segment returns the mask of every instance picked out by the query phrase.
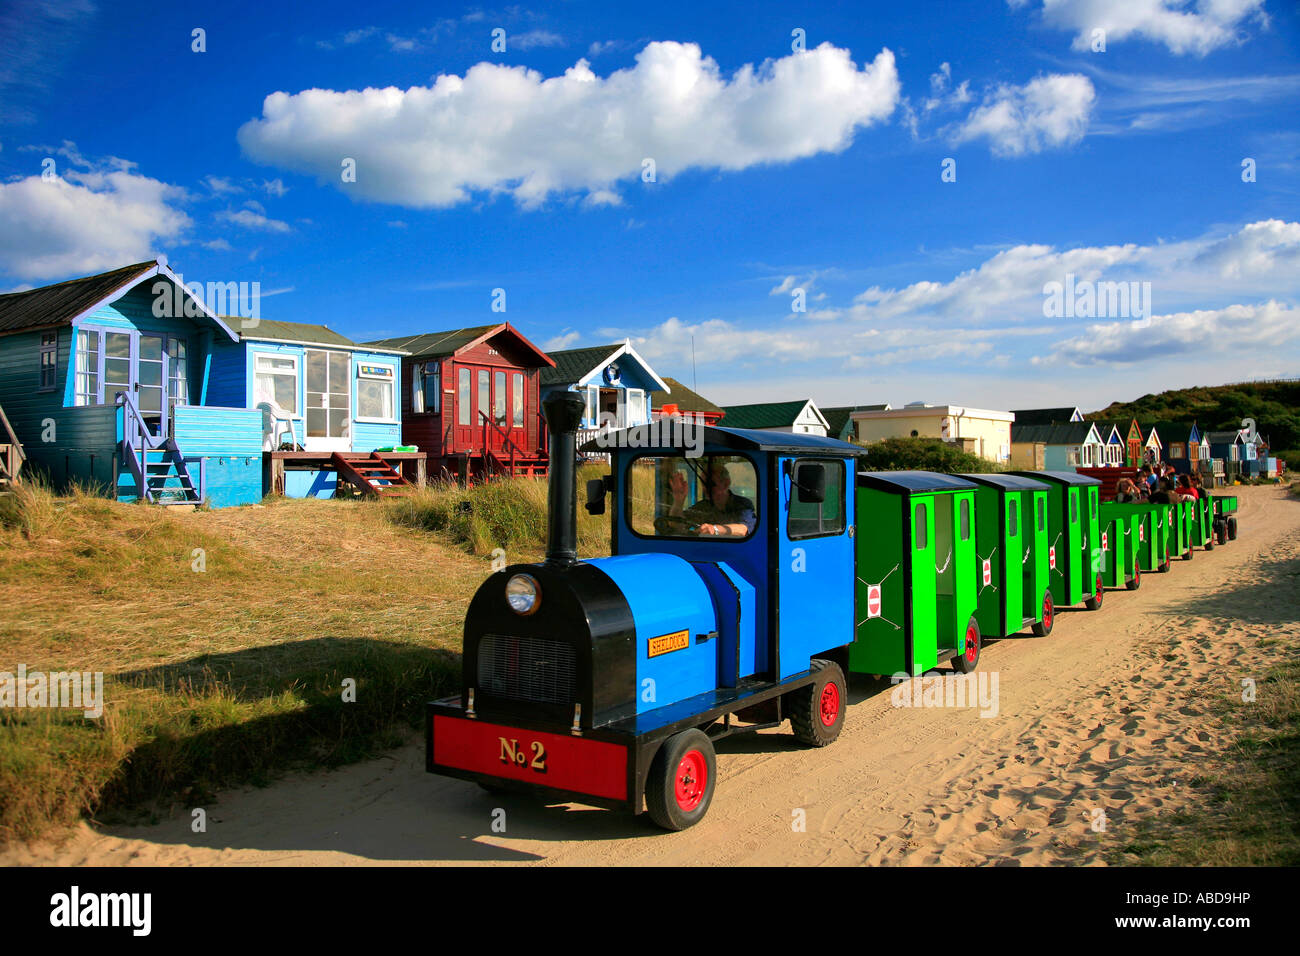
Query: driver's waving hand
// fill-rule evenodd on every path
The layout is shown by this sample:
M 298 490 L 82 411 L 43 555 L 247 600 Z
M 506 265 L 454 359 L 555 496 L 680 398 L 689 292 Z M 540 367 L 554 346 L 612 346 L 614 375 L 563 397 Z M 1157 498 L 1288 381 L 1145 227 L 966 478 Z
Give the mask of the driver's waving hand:
M 710 458 L 706 475 L 707 496 L 688 508 L 684 507 L 689 493 L 686 475 L 680 469 L 674 472 L 670 481 L 672 503 L 669 514 L 675 517 L 684 517 L 699 527 L 697 533 L 702 536 L 727 536 L 744 537 L 753 531 L 756 523 L 756 511 L 752 500 L 731 493 L 731 479 L 726 464 L 720 459 Z

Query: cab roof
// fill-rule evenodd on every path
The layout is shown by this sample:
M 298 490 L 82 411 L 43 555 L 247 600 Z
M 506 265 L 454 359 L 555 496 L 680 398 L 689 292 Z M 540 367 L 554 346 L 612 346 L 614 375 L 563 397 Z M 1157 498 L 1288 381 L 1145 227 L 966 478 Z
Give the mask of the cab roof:
M 753 451 L 781 453 L 830 455 L 838 457 L 855 457 L 865 455 L 866 449 L 855 444 L 821 436 L 713 426 L 702 427 L 704 452 Z M 631 451 L 641 454 L 679 455 L 683 453 L 682 445 L 673 443 L 675 429 L 667 418 L 654 423 L 610 431 L 599 439 L 593 439 L 580 446 L 581 451 L 591 453 L 607 453 L 613 451 Z M 639 442 L 635 446 L 630 440 Z
M 864 471 L 857 474 L 857 485 L 865 485 L 886 491 L 910 494 L 967 490 L 976 488 L 975 484 L 959 476 L 922 471 L 891 471 L 869 472 Z
M 961 476 L 977 484 L 1009 491 L 1046 490 L 1049 486 L 1043 482 L 1016 474 L 1002 473 L 969 473 Z

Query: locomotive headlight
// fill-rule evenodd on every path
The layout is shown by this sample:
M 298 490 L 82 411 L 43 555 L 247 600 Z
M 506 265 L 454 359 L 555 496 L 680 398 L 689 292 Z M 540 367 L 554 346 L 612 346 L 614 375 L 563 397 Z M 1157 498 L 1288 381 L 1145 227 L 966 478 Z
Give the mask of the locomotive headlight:
M 529 615 L 535 612 L 540 602 L 540 588 L 535 578 L 527 574 L 515 574 L 507 581 L 505 591 L 507 600 L 512 610 L 521 615 Z

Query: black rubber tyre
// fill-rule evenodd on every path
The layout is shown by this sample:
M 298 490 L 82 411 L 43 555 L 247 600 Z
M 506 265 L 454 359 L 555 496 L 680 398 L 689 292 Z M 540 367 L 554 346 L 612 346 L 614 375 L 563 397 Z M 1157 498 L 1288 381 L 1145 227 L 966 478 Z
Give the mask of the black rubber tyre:
M 969 620 L 965 635 L 965 652 L 951 659 L 954 670 L 959 673 L 966 674 L 974 672 L 977 668 L 982 649 L 982 640 L 976 619 L 972 616 Z
M 1237 519 L 1231 515 L 1227 521 L 1227 530 L 1229 540 L 1235 540 L 1237 537 Z
M 1140 588 L 1141 582 L 1141 568 L 1135 566 L 1135 573 L 1132 579 L 1126 581 L 1125 587 L 1129 590 L 1136 590 Z
M 1194 555 L 1194 548 L 1189 546 L 1188 550 L 1181 556 L 1184 561 L 1189 561 L 1193 559 Z
M 1160 573 L 1168 573 L 1171 567 L 1171 563 L 1170 559 L 1166 559 L 1166 561 L 1157 568 Z
M 1044 596 L 1041 620 L 1031 625 L 1032 633 L 1036 636 L 1042 637 L 1050 634 L 1054 623 L 1054 604 L 1050 590 L 1046 590 Z
M 835 741 L 842 730 L 848 701 L 846 681 L 842 670 L 838 664 L 825 659 L 814 659 L 810 666 L 817 676 L 812 684 L 784 696 L 783 703 L 788 710 L 793 735 L 801 742 L 812 747 L 823 747 Z
M 1227 522 L 1220 522 L 1215 525 L 1215 534 L 1218 544 L 1222 546 L 1226 544 L 1228 540 Z
M 1101 573 L 1098 571 L 1095 584 L 1095 591 L 1093 596 L 1085 599 L 1085 607 L 1089 610 L 1097 610 L 1101 608 L 1104 598 L 1104 587 Z
M 692 728 L 673 735 L 664 742 L 651 765 L 645 795 L 647 812 L 655 824 L 666 830 L 679 831 L 694 825 L 706 815 L 714 792 L 716 780 L 716 758 L 712 742 L 702 731 Z M 705 780 L 699 779 L 701 772 Z

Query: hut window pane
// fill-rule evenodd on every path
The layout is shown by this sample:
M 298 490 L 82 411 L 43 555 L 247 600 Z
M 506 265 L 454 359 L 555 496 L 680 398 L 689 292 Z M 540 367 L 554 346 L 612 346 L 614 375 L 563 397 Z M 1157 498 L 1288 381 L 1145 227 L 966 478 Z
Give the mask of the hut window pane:
M 481 368 L 478 372 L 478 381 L 477 410 L 479 414 L 475 416 L 475 424 L 477 425 L 490 414 L 490 372 Z
M 39 357 L 39 387 L 44 390 L 54 389 L 56 382 L 58 332 L 42 334 Z
M 437 361 L 428 365 L 424 366 L 422 410 L 428 411 L 437 414 L 441 412 L 441 365 Z
M 254 395 L 255 403 L 272 402 L 288 413 L 295 415 L 299 413 L 298 402 L 298 367 L 296 357 L 288 355 L 255 355 L 255 370 Z
M 77 405 L 91 405 L 100 403 L 100 361 L 101 355 L 100 332 L 92 330 L 79 330 L 77 334 L 76 351 L 76 380 L 75 385 Z
M 637 389 L 629 389 L 627 393 L 627 425 L 643 424 L 646 420 L 645 409 L 645 394 L 643 390 Z
M 458 372 L 458 424 L 464 426 L 471 425 L 471 374 L 469 369 L 461 368 Z
M 918 549 L 923 549 L 927 547 L 927 533 L 926 508 L 924 504 L 918 503 L 915 508 L 914 518 L 915 538 L 915 547 Z
M 391 366 L 359 364 L 357 368 L 357 417 L 390 421 L 394 420 L 394 370 Z
M 524 402 L 525 398 L 524 383 L 524 377 L 522 373 L 516 373 L 512 375 L 513 399 L 513 427 L 518 428 L 524 427 Z
M 417 363 L 411 366 L 411 412 L 416 413 L 423 413 L 425 409 L 425 365 Z
M 494 388 L 493 419 L 497 424 L 505 425 L 507 416 L 507 397 L 506 390 L 507 376 L 504 371 L 495 371 L 494 376 Z

